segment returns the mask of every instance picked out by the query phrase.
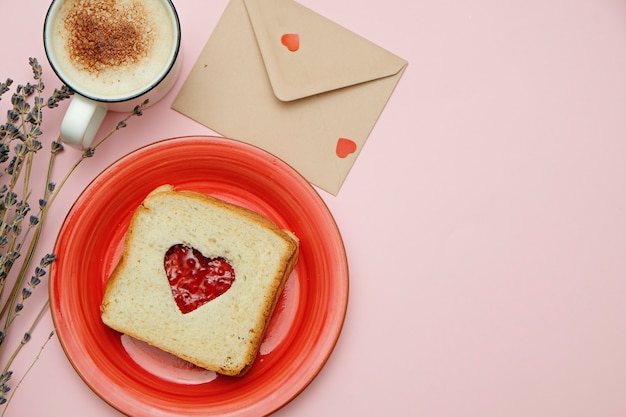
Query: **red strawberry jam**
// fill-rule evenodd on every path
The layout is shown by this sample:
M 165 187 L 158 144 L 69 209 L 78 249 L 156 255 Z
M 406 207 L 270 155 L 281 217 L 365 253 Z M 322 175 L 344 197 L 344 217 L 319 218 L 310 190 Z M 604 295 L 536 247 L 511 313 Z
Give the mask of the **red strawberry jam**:
M 167 251 L 164 258 L 164 268 L 171 287 L 172 294 L 179 308 L 183 314 L 188 313 L 216 298 L 229 290 L 235 278 L 235 273 L 228 261 L 221 257 L 207 258 L 198 250 L 182 244 L 176 244 Z

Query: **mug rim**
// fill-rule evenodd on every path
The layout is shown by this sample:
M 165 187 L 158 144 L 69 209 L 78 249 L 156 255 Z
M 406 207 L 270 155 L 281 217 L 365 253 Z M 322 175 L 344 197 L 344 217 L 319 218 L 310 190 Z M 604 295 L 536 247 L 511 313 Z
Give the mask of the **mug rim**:
M 46 34 L 48 31 L 50 16 L 53 8 L 58 4 L 67 0 L 52 0 L 47 12 L 44 20 L 43 35 L 44 51 L 48 61 L 52 69 L 60 80 L 74 92 L 82 96 L 95 101 L 103 103 L 122 103 L 134 100 L 148 93 L 156 88 L 173 70 L 177 62 L 180 51 L 182 39 L 182 33 L 179 15 L 172 1 L 173 0 L 160 0 L 168 5 L 172 11 L 176 35 L 176 43 L 174 51 L 168 64 L 163 73 L 148 86 L 131 95 L 118 98 L 105 98 L 92 94 L 88 93 L 77 88 L 71 83 L 67 81 L 55 64 L 48 47 L 48 43 Z

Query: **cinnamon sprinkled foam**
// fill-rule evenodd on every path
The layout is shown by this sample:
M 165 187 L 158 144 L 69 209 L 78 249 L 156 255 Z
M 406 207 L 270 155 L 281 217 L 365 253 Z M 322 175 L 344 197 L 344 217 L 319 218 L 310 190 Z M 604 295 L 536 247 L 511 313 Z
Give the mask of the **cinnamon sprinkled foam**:
M 167 71 L 175 53 L 177 35 L 171 14 L 162 0 L 66 0 L 57 14 L 49 41 L 56 56 L 57 69 L 65 80 L 81 92 L 109 99 L 128 97 L 137 94 L 157 81 Z

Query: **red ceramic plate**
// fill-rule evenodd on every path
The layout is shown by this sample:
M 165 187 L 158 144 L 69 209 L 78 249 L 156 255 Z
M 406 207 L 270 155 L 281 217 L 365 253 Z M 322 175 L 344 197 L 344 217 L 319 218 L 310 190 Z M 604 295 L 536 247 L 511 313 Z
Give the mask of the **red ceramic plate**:
M 229 139 L 210 137 L 185 137 L 161 141 L 133 152 L 114 163 L 96 178 L 79 197 L 67 216 L 56 243 L 57 260 L 51 270 L 50 293 L 52 315 L 59 339 L 70 362 L 89 387 L 106 402 L 123 413 L 132 416 L 252 416 L 267 415 L 280 408 L 300 393 L 317 375 L 331 354 L 342 328 L 348 301 L 348 267 L 342 240 L 333 218 L 320 197 L 307 181 L 282 161 L 255 147 Z M 101 323 L 99 310 L 104 284 L 117 261 L 131 215 L 151 189 L 164 184 L 173 184 L 176 188 L 200 191 L 247 207 L 268 216 L 281 227 L 294 231 L 301 241 L 299 261 L 286 286 L 271 322 L 263 346 L 251 371 L 241 378 L 219 376 L 181 363 L 157 350 L 126 339 Z

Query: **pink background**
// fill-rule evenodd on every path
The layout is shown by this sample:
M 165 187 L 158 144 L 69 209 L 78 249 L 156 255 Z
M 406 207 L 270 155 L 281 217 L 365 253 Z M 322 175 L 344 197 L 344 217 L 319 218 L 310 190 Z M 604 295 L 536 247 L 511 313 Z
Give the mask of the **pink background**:
M 337 198 L 319 191 L 335 217 L 344 239 L 351 271 L 350 300 L 344 330 L 326 368 L 300 396 L 277 412 L 276 416 L 337 416 L 520 417 L 623 417 L 626 413 L 626 168 L 626 2 L 619 0 L 521 0 L 421 1 L 303 0 L 299 2 L 410 61 L 408 68 Z M 78 194 L 104 167 L 139 146 L 168 137 L 214 133 L 170 109 L 171 102 L 227 4 L 227 0 L 195 1 L 175 0 L 183 27 L 183 73 L 173 92 L 132 123 L 77 171 L 53 208 L 40 248 L 48 252 L 67 211 Z M 88 390 L 69 363 L 54 336 L 16 393 L 7 416 L 71 416 L 112 417 L 121 415 Z M 49 1 L 25 0 L 0 3 L 0 79 L 29 80 L 28 56 L 40 58 L 49 90 L 58 85 L 42 51 L 41 28 Z M 53 326 L 47 313 L 13 370 L 21 375 L 32 361 Z M 28 324 L 47 292 L 41 286 L 16 326 Z M 44 133 L 57 131 L 61 112 L 48 113 Z M 67 150 L 58 168 L 62 172 L 77 155 Z M 118 122 L 115 115 L 104 122 L 108 128 Z

